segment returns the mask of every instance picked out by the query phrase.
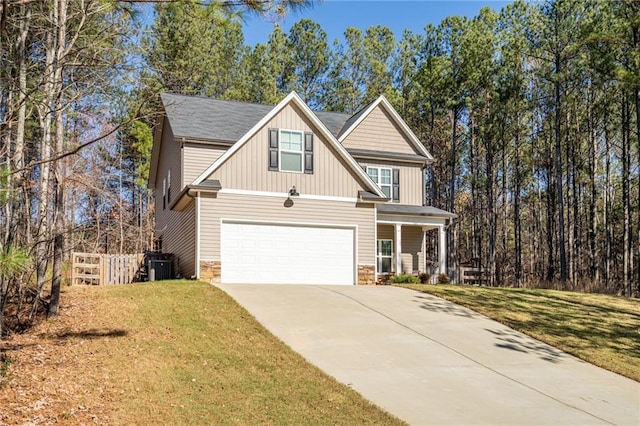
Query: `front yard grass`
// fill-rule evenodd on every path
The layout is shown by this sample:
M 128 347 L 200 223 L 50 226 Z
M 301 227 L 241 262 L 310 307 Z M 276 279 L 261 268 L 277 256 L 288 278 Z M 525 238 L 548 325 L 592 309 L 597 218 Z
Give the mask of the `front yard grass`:
M 0 387 L 0 400 L 7 401 L 5 417 L 0 413 L 0 424 L 40 422 L 123 424 L 332 424 L 404 424 L 365 399 L 348 387 L 342 385 L 310 364 L 272 335 L 222 291 L 205 283 L 189 281 L 165 281 L 154 283 L 102 287 L 68 288 L 63 295 L 63 314 L 65 300 L 75 305 L 57 320 L 45 322 L 32 342 L 40 347 L 34 352 L 48 360 L 31 366 L 34 355 L 27 353 L 32 343 L 11 339 L 5 343 L 8 356 L 12 358 L 8 382 Z
M 404 287 L 431 294 L 464 306 L 537 339 L 560 349 L 586 361 L 640 382 L 640 300 L 600 294 L 590 294 L 549 290 L 477 287 L 466 285 L 400 285 Z

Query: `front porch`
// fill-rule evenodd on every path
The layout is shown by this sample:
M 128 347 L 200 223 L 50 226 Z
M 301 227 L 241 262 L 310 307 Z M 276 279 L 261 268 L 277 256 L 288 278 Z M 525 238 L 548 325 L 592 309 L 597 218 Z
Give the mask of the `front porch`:
M 417 275 L 425 272 L 433 277 L 447 273 L 447 241 L 446 230 L 451 220 L 456 216 L 452 213 L 429 206 L 411 206 L 392 204 L 386 204 L 377 206 L 376 267 L 376 272 L 378 276 L 401 274 Z

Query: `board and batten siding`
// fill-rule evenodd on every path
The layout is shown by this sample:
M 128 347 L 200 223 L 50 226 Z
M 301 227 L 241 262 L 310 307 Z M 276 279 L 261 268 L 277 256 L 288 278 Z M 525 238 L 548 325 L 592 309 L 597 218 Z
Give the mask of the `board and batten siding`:
M 229 148 L 223 148 L 219 146 L 211 145 L 202 143 L 186 142 L 183 145 L 184 181 L 184 185 L 189 185 L 203 172 L 221 156 Z
M 200 206 L 200 261 L 220 261 L 220 229 L 222 220 L 243 220 L 255 222 L 291 224 L 353 226 L 357 227 L 356 245 L 358 265 L 375 266 L 375 209 L 371 207 L 356 207 L 356 202 L 328 201 L 314 200 L 292 197 L 294 204 L 290 207 L 283 207 L 286 197 L 262 196 L 253 196 L 224 193 L 224 189 L 215 197 L 202 194 Z
M 422 206 L 424 203 L 423 197 L 424 191 L 423 187 L 424 183 L 424 172 L 420 164 L 414 164 L 390 161 L 360 160 L 359 164 L 364 168 L 368 166 L 375 167 L 380 167 L 396 169 L 400 169 L 400 184 L 399 188 L 400 194 L 400 199 L 399 204 Z
M 343 146 L 349 149 L 361 149 L 377 151 L 411 154 L 417 153 L 393 119 L 379 104 L 342 142 Z
M 290 104 L 272 119 L 212 174 L 209 178 L 219 180 L 223 188 L 257 191 L 279 192 L 286 193 L 294 184 L 300 194 L 305 194 L 355 198 L 364 185 L 361 179 L 327 142 L 312 124 L 295 105 Z M 308 174 L 291 172 L 269 171 L 268 152 L 268 128 L 313 132 L 314 136 L 314 159 L 313 174 Z

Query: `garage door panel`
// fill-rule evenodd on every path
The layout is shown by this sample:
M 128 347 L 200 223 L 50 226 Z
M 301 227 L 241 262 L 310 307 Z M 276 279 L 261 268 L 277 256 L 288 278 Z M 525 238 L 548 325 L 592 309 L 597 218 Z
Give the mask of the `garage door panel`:
M 354 244 L 355 230 L 351 228 L 330 228 L 324 227 L 234 223 L 222 223 L 221 238 L 222 283 L 274 283 L 297 284 L 354 284 L 355 267 Z

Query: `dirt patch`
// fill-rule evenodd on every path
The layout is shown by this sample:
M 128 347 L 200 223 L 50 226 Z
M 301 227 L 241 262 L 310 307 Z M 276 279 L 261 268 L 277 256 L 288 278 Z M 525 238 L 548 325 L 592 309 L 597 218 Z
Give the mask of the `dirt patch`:
M 114 327 L 114 315 L 104 315 L 111 307 L 105 306 L 95 290 L 88 288 L 69 288 L 64 290 L 59 317 L 39 323 L 25 333 L 12 335 L 0 343 L 0 351 L 5 360 L 0 371 L 0 399 L 2 406 L 0 413 L 0 424 L 66 424 L 108 423 L 113 404 L 119 397 L 112 378 L 102 368 L 109 354 L 102 349 L 127 331 Z

